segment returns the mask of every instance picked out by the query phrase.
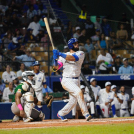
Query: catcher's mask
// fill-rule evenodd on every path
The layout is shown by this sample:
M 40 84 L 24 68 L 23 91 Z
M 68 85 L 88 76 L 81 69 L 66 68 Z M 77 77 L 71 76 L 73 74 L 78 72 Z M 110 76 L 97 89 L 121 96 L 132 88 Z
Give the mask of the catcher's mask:
M 22 76 L 23 80 L 27 82 L 32 85 L 35 85 L 35 76 L 34 78 L 35 74 L 31 71 L 26 71 L 22 73 Z

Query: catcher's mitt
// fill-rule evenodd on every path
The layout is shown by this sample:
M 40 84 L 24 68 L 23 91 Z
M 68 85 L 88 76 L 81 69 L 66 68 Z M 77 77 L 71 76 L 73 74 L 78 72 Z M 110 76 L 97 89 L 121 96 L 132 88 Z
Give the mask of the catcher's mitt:
M 47 107 L 51 107 L 51 106 L 53 100 L 53 96 L 51 95 L 49 95 L 46 100 L 46 103 Z
M 53 100 L 53 96 L 52 95 L 48 96 L 43 102 L 38 101 L 37 105 L 47 105 L 47 107 L 51 107 L 52 102 Z

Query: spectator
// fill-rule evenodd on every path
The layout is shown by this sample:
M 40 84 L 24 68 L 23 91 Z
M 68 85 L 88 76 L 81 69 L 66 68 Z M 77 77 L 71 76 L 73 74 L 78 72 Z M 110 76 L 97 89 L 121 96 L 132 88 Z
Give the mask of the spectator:
M 22 63 L 21 62 L 20 69 L 21 70 L 17 71 L 17 77 L 19 81 L 19 83 L 23 82 L 22 75 L 22 74 L 25 70 L 25 65 L 26 64 Z
M 66 31 L 67 35 L 66 34 L 67 38 L 67 42 L 71 37 L 72 39 L 73 34 L 75 31 L 74 26 L 73 28 L 72 23 L 73 22 L 69 21 L 67 27 L 67 33 Z
M 24 42 L 35 42 L 36 40 L 36 38 L 33 34 L 33 29 L 29 28 L 28 30 L 27 28 L 27 32 L 25 36 L 24 37 Z
M 9 16 L 7 15 L 12 16 L 13 10 L 11 6 L 9 6 L 5 13 L 5 16 Z
M 25 55 L 17 56 L 16 55 L 13 59 L 14 62 L 15 59 L 20 60 L 24 63 L 26 67 L 29 67 L 33 65 L 31 64 L 35 61 L 34 57 L 32 57 L 30 49 L 27 49 L 26 54 Z
M 19 82 L 18 83 L 18 78 L 16 76 L 12 78 L 13 82 L 13 88 L 16 88 L 18 86 Z
M 39 31 L 41 28 L 40 24 L 39 24 L 37 16 L 34 16 L 33 22 L 30 23 L 28 27 L 29 30 L 29 28 L 33 29 L 32 35 L 33 34 L 35 37 L 39 32 Z
M 40 19 L 39 22 L 40 26 L 45 29 L 45 25 L 44 18 L 47 16 L 43 15 Z
M 9 95 L 13 94 L 12 95 L 14 94 L 13 82 L 9 82 L 8 86 L 10 87 L 5 88 L 3 93 L 3 97 L 2 98 L 4 102 L 11 102 L 10 98 L 9 100 Z
M 133 73 L 134 71 L 134 55 L 132 55 L 131 58 L 131 62 L 128 64 L 133 67 Z
M 131 32 L 131 28 L 130 21 L 131 20 L 127 19 L 127 17 L 126 13 L 122 13 L 122 17 L 119 21 L 118 25 L 118 29 L 120 29 L 120 25 L 123 24 L 124 25 L 124 29 L 127 30 L 127 31 L 130 36 Z
M 18 38 L 18 37 L 22 36 L 21 31 L 20 33 L 20 29 L 15 29 L 15 32 L 14 37 L 16 37 L 18 41 Z M 19 38 L 19 39 L 20 39 L 21 38 Z
M 103 74 L 109 74 L 111 70 L 111 65 L 112 67 L 111 63 L 112 65 L 113 60 L 112 56 L 108 53 L 105 53 L 107 52 L 103 49 L 102 49 L 100 54 L 97 59 L 97 61 L 96 62 L 98 66 L 99 64 L 99 69 L 102 75 Z
M 85 62 L 83 68 L 82 69 L 82 73 L 85 75 L 92 75 L 92 71 L 89 67 L 89 62 Z
M 47 9 L 45 9 L 44 10 L 43 5 L 39 5 L 39 10 L 38 8 L 37 13 L 39 16 L 43 14 L 47 14 Z
M 34 9 L 32 5 L 30 8 L 30 9 L 27 10 L 27 16 L 30 20 L 31 19 L 36 15 L 37 15 L 37 11 L 35 10 Z
M 119 41 L 116 37 L 115 32 L 112 31 L 110 37 L 110 39 L 109 37 L 107 41 L 108 43 L 108 47 L 111 49 L 117 49 L 121 47 L 122 47 L 122 45 L 121 41 Z
M 117 31 L 117 39 L 119 39 L 123 41 L 127 40 L 128 38 L 128 33 L 125 29 L 124 31 L 124 25 L 122 23 L 120 26 L 120 30 Z
M 100 30 L 98 29 L 96 29 L 95 35 L 91 37 L 92 41 L 93 45 L 94 43 L 94 48 L 97 49 L 99 49 L 99 45 L 100 41 L 99 42 L 100 38 Z
M 23 43 L 21 43 L 20 47 L 16 52 L 16 56 L 24 55 L 25 53 L 25 44 Z
M 108 36 L 109 37 L 111 33 L 112 30 L 110 24 L 108 24 L 107 19 L 105 16 L 102 20 L 102 26 L 101 24 L 102 30 L 102 32 L 106 35 L 104 36 Z
M 14 52 L 19 49 L 19 45 L 16 37 L 13 38 L 11 43 L 9 43 L 8 48 L 8 52 L 11 53 L 9 52 Z
M 91 39 L 86 39 L 86 43 L 84 47 L 85 47 L 86 50 L 89 54 L 94 48 L 94 47 L 91 41 Z
M 41 42 L 41 39 L 44 35 L 44 30 L 42 29 L 40 29 L 38 34 L 37 34 L 36 38 L 38 42 Z
M 20 19 L 22 28 L 23 27 L 28 27 L 28 26 L 30 22 L 30 18 L 27 17 L 27 12 L 25 11 L 24 10 L 23 15 Z
M 118 72 L 120 67 L 123 65 L 121 61 L 121 57 L 119 56 L 118 55 L 115 59 L 114 65 L 116 72 Z
M 3 92 L 5 88 L 6 87 L 4 83 L 3 84 L 0 76 L 0 103 L 2 99 Z
M 73 34 L 73 38 L 77 38 L 78 39 L 79 38 L 81 34 L 80 33 L 80 27 L 79 26 L 75 28 L 76 32 Z
M 11 35 L 12 37 L 11 33 L 6 34 L 8 33 L 6 33 L 2 40 L 3 40 L 5 51 L 9 50 L 8 49 L 9 42 L 10 44 L 12 42 Z
M 108 46 L 106 41 L 105 40 L 105 36 L 102 32 L 101 36 L 100 47 L 99 45 L 100 49 L 108 49 Z
M 94 23 L 95 27 L 95 29 L 99 29 L 101 34 L 102 32 L 102 30 L 100 22 L 100 16 L 97 16 L 96 18 L 96 22 Z
M 86 32 L 86 36 L 90 37 L 94 35 L 95 35 L 95 28 L 94 24 L 90 19 L 90 17 L 87 17 L 85 25 Z
M 86 59 L 88 62 L 89 62 L 91 58 L 90 59 L 91 52 L 94 48 L 93 44 L 91 43 L 91 39 L 87 39 L 86 42 L 85 46 L 84 47 L 86 51 L 85 53 Z
M 123 58 L 123 66 L 120 67 L 118 73 L 119 74 L 133 74 L 133 67 L 128 64 L 128 59 L 127 58 Z
M 53 93 L 53 91 L 48 85 L 47 87 L 47 92 L 49 93 Z M 46 90 L 43 86 L 42 93 L 45 94 L 46 94 Z
M 6 70 L 7 71 L 3 72 L 2 77 L 3 81 L 6 83 L 12 82 L 12 77 L 15 77 L 16 76 L 15 72 L 11 71 L 10 70 L 10 66 L 8 65 L 6 65 Z
M 86 38 L 87 40 L 86 34 L 86 30 L 84 28 L 81 32 L 81 35 L 78 39 L 80 43 L 83 43 L 83 46 L 86 42 Z
M 44 37 L 41 38 L 41 43 L 42 41 L 41 46 L 45 48 L 45 50 L 48 50 L 48 43 L 50 42 L 47 31 L 44 32 Z
M 23 8 L 24 12 L 27 12 L 30 6 L 30 1 L 27 0 L 24 5 Z
M 77 21 L 81 22 L 85 22 L 87 17 L 87 11 L 85 3 L 83 6 L 82 4 L 82 7 L 81 12 L 79 16 L 79 20 Z
M 17 16 L 16 13 L 13 13 L 12 18 L 11 16 L 10 23 L 11 27 L 19 27 L 20 25 L 20 21 Z
M 10 22 L 10 15 L 8 15 L 3 18 L 3 22 L 2 23 L 4 27 L 4 31 L 7 31 L 11 25 Z

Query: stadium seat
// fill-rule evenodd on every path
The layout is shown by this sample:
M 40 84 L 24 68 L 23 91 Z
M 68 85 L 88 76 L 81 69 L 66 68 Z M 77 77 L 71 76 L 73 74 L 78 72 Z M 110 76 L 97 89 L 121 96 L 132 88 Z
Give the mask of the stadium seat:
M 45 70 L 43 71 L 48 72 L 48 66 L 43 66 L 42 65 L 41 70 Z
M 36 56 L 35 58 L 36 60 L 41 61 L 42 59 L 42 57 L 40 56 Z
M 116 50 L 116 54 L 121 54 L 119 55 L 127 54 L 127 50 Z
M 131 54 L 123 54 L 123 58 L 131 58 Z
M 91 53 L 91 60 L 95 59 L 94 60 L 97 58 L 96 57 L 96 50 L 92 50 Z

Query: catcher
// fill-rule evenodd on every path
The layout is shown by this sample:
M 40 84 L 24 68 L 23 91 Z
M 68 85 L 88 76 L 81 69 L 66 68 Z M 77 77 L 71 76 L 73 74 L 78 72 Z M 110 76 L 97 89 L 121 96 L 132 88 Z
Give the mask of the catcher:
M 20 120 L 20 118 L 24 118 L 23 119 L 24 122 L 37 121 L 42 121 L 45 117 L 44 113 L 41 112 L 34 108 L 36 104 L 37 105 L 41 105 L 48 104 L 46 105 L 51 106 L 52 101 L 52 97 L 51 96 L 47 98 L 47 100 L 42 102 L 38 102 L 35 96 L 35 93 L 32 87 L 35 83 L 34 77 L 34 73 L 31 71 L 26 71 L 22 73 L 22 77 L 24 81 L 15 88 L 15 93 L 14 91 L 15 97 L 15 103 L 14 101 L 11 107 L 11 110 L 14 115 L 15 113 L 14 119 L 13 117 L 13 122 L 16 122 Z

